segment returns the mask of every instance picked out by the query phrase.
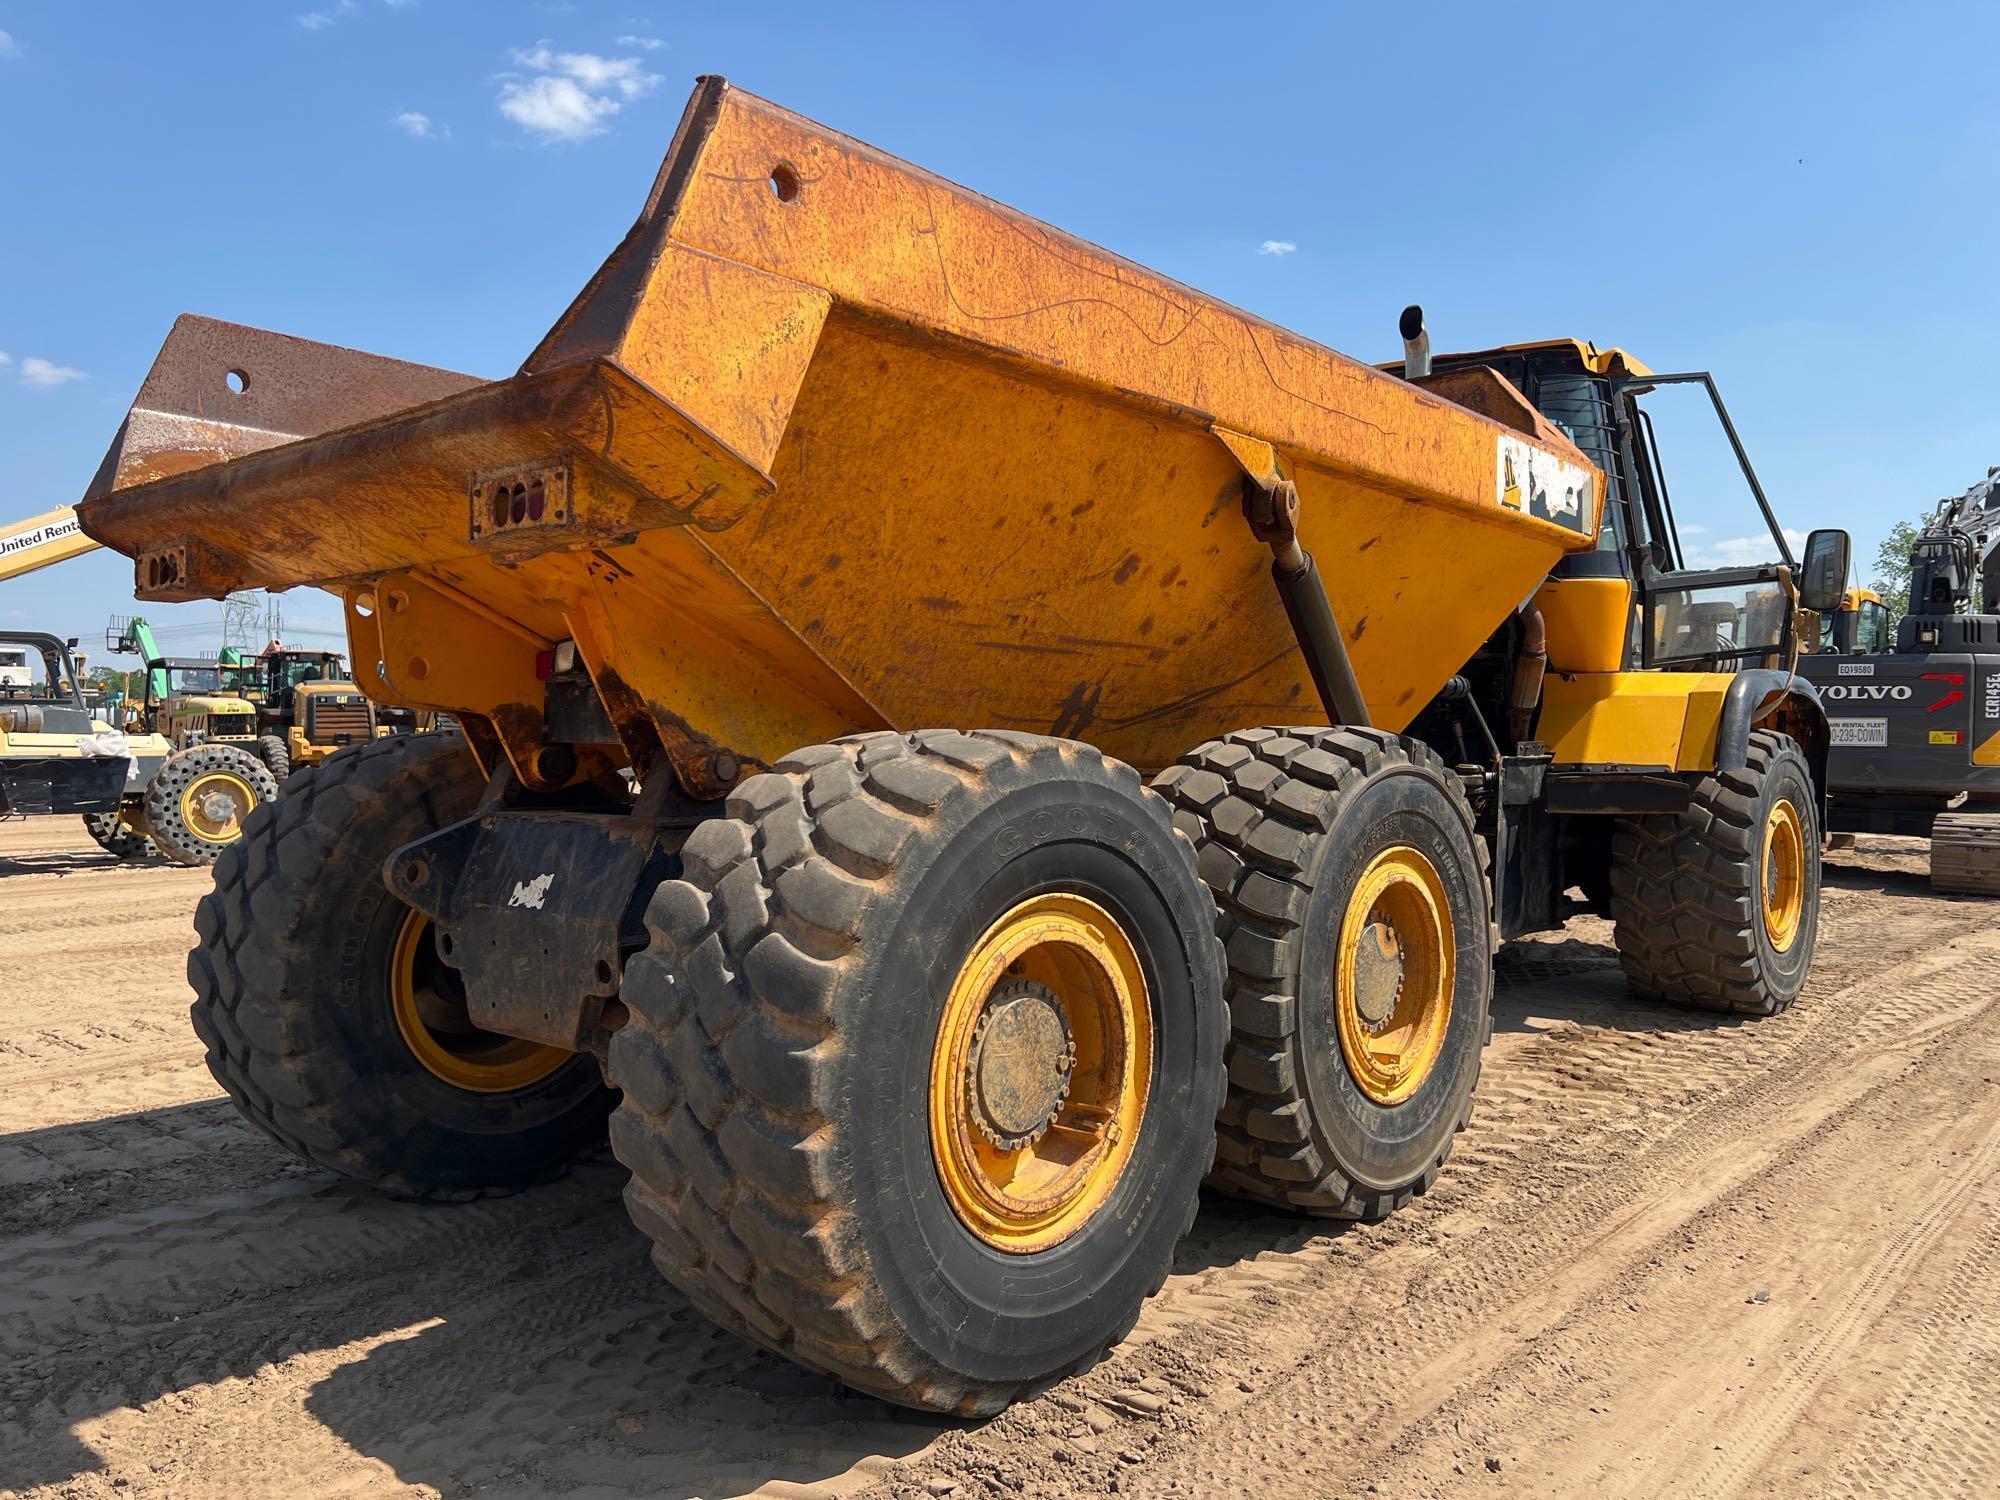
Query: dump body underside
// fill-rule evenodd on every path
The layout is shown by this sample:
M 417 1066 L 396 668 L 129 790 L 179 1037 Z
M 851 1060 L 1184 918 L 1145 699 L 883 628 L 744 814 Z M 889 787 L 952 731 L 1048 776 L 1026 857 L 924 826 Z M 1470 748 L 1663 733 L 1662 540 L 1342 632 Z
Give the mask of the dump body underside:
M 205 598 L 243 587 L 331 586 L 346 599 L 356 677 L 373 698 L 489 723 L 518 766 L 547 731 L 536 653 L 574 638 L 629 762 L 642 768 L 662 749 L 693 790 L 718 749 L 753 765 L 856 728 L 952 725 L 1020 728 L 1081 738 L 1139 766 L 1157 766 L 1227 728 L 1323 717 L 1258 543 L 1238 513 L 1244 477 L 1296 481 L 1302 543 L 1317 560 L 1374 722 L 1401 728 L 1564 555 L 1592 544 L 1603 480 L 1575 448 L 1504 388 L 1482 410 L 1517 410 L 1509 426 L 1297 338 L 711 79 L 698 88 L 645 211 L 627 238 L 513 380 L 473 387 L 440 371 L 426 404 L 391 413 L 354 407 L 349 424 L 178 477 L 122 474 L 115 451 L 82 513 L 89 533 L 139 558 L 141 597 Z

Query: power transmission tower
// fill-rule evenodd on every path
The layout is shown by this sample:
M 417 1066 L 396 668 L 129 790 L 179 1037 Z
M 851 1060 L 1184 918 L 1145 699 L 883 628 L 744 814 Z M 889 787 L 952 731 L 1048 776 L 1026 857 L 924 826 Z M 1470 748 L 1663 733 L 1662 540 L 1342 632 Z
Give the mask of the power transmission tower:
M 256 591 L 230 593 L 222 603 L 222 646 L 235 648 L 247 656 L 255 656 L 262 648 L 263 642 L 257 639 L 263 602 Z

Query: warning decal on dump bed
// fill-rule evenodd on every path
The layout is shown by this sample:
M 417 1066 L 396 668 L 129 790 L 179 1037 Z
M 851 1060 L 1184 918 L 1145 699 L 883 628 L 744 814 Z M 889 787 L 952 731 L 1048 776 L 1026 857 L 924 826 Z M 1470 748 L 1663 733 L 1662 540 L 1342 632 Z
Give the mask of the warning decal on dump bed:
M 1586 466 L 1566 461 L 1519 437 L 1503 434 L 1497 438 L 1496 497 L 1500 505 L 1581 532 L 1588 528 L 1594 488 L 1593 471 Z

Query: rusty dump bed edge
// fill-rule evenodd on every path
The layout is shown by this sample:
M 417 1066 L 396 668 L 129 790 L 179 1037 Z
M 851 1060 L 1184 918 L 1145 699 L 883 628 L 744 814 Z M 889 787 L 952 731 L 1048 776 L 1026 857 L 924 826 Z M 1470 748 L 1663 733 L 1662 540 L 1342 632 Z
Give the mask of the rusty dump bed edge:
M 331 586 L 347 600 L 354 658 L 372 695 L 493 720 L 509 744 L 540 732 L 534 650 L 576 638 L 630 758 L 726 748 L 754 765 L 833 732 L 880 725 L 978 724 L 1075 734 L 1139 764 L 1161 764 L 1210 731 L 1316 716 L 1316 704 L 1256 543 L 1233 510 L 1244 475 L 1297 482 L 1303 541 L 1318 559 L 1375 721 L 1403 724 L 1567 552 L 1591 546 L 1603 478 L 1499 377 L 1429 392 L 1311 343 L 736 89 L 702 79 L 637 223 L 512 379 L 488 384 L 387 360 L 331 396 L 307 359 L 279 378 L 299 393 L 293 420 L 217 433 L 211 403 L 172 412 L 192 440 L 152 444 L 147 465 L 108 463 L 80 510 L 86 532 L 138 559 L 141 598 L 210 598 L 240 587 Z M 170 342 L 147 388 L 206 391 L 223 354 Z M 472 665 L 453 640 L 482 642 Z

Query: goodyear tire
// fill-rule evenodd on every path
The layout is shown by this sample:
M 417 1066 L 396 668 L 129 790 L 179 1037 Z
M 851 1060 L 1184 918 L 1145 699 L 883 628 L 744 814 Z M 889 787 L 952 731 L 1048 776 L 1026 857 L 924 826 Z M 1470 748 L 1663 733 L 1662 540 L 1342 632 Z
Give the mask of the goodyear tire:
M 1490 1028 L 1491 908 L 1484 847 L 1459 781 L 1423 743 L 1370 729 L 1250 729 L 1207 742 L 1155 779 L 1198 849 L 1200 871 L 1218 905 L 1228 957 L 1232 1035 L 1212 1185 L 1238 1196 L 1328 1218 L 1380 1219 L 1430 1187 L 1468 1117 Z
M 685 844 L 683 878 L 663 884 L 649 906 L 651 945 L 626 972 L 631 1020 L 611 1041 L 611 1078 L 625 1093 L 612 1125 L 612 1147 L 632 1173 L 625 1199 L 662 1272 L 716 1320 L 802 1364 L 885 1399 L 926 1410 L 984 1414 L 1094 1362 L 1129 1330 L 1193 1217 L 1222 1089 L 1222 957 L 1191 851 L 1135 772 L 1083 745 L 1022 734 L 872 733 L 800 751 L 732 792 L 725 817 L 703 824 Z
M 231 744 L 198 745 L 176 752 L 163 763 L 146 789 L 145 810 L 154 843 L 171 859 L 183 865 L 213 864 L 225 849 L 238 840 L 252 811 L 276 798 L 279 786 L 266 767 L 249 753 Z
M 1768 1017 L 1792 1004 L 1804 986 L 1815 944 L 1821 873 L 1818 802 L 1808 763 L 1796 742 L 1781 733 L 1753 731 L 1745 769 L 1703 776 L 1682 813 L 1620 819 L 1613 834 L 1612 911 L 1621 963 L 1629 984 L 1645 997 L 1713 1011 Z
M 290 776 L 292 769 L 287 741 L 282 737 L 273 735 L 263 735 L 256 740 L 256 755 L 265 765 L 278 785 L 282 788 Z
M 91 813 L 82 815 L 87 830 L 95 842 L 118 859 L 126 861 L 144 860 L 156 852 L 150 837 L 129 827 L 117 813 Z
M 462 997 L 430 944 L 427 924 L 387 892 L 380 870 L 393 849 L 472 812 L 482 783 L 462 738 L 441 737 L 366 742 L 296 775 L 282 799 L 259 806 L 216 866 L 215 884 L 196 909 L 197 942 L 187 969 L 196 997 L 191 1013 L 211 1070 L 248 1120 L 303 1157 L 401 1196 L 456 1199 L 514 1190 L 555 1174 L 578 1153 L 600 1142 L 612 1100 L 594 1060 L 477 1031 L 464 1021 Z

